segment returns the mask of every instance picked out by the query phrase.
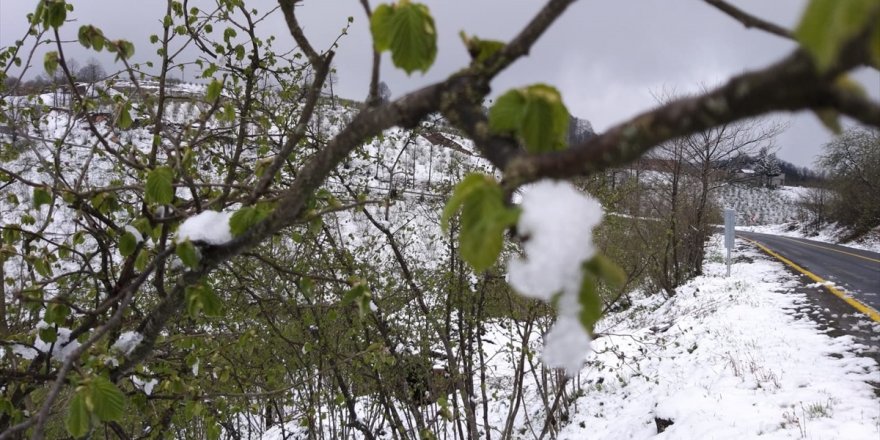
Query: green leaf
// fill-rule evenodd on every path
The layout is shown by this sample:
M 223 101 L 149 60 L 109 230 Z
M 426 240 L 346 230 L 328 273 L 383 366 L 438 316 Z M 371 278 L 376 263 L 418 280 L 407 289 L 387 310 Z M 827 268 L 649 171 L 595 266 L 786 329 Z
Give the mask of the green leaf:
M 90 416 L 85 404 L 85 398 L 82 392 L 76 392 L 70 402 L 66 419 L 65 424 L 67 431 L 72 437 L 77 438 L 84 437 L 89 431 Z
M 461 210 L 461 229 L 459 234 L 460 254 L 476 271 L 481 272 L 493 265 L 502 249 L 505 230 L 516 223 L 520 213 L 518 209 L 505 206 L 503 191 L 493 177 L 476 173 L 466 176 L 456 187 L 441 216 L 441 227 L 447 232 L 449 219 Z
M 874 0 L 811 0 L 806 9 L 797 28 L 794 32 L 794 36 L 811 55 L 820 72 L 826 71 L 835 63 L 840 51 L 849 40 L 859 34 L 869 23 L 869 19 L 878 6 L 878 2 Z
M 101 30 L 91 25 L 80 26 L 78 33 L 78 39 L 81 45 L 82 45 L 86 48 L 93 48 L 97 51 L 101 51 L 103 47 L 105 39 Z
M 511 90 L 500 96 L 489 112 L 489 128 L 496 133 L 516 136 L 524 145 L 529 152 L 536 153 L 560 150 L 565 147 L 568 131 L 568 126 L 570 117 L 558 91 L 553 87 L 543 84 L 537 84 L 525 88 Z
M 597 281 L 595 276 L 589 271 L 585 270 L 584 272 L 578 299 L 581 309 L 579 316 L 580 321 L 584 328 L 592 332 L 594 326 L 601 316 L 603 304 L 598 292 Z
M 190 316 L 196 317 L 200 311 L 207 316 L 222 316 L 223 303 L 210 286 L 204 283 L 200 283 L 186 288 L 186 301 L 187 311 Z
M 623 287 L 626 282 L 627 276 L 623 269 L 616 264 L 603 254 L 596 254 L 593 258 L 585 263 L 585 269 L 595 276 L 598 279 L 606 283 L 613 288 L 618 289 Z
M 130 113 L 131 107 L 130 101 L 126 101 L 125 103 L 120 106 L 117 122 L 118 128 L 125 130 L 131 127 L 133 121 L 132 117 Z
M 146 184 L 145 200 L 149 203 L 154 203 L 162 205 L 170 204 L 173 199 L 174 194 L 173 183 L 173 172 L 171 168 L 167 167 L 158 167 L 148 173 Z
M 66 319 L 70 312 L 70 309 L 66 305 L 57 303 L 52 303 L 47 306 L 46 311 L 44 315 L 44 321 L 50 324 L 63 325 Z
M 136 249 L 137 245 L 137 239 L 133 234 L 129 232 L 125 232 L 120 238 L 119 243 L 119 249 L 120 253 L 123 257 L 127 257 L 133 254 Z
M 44 188 L 40 187 L 36 187 L 33 191 L 33 203 L 34 207 L 39 209 L 42 205 L 47 204 L 51 204 L 52 201 L 52 197 L 50 192 Z
M 265 219 L 268 213 L 265 209 L 254 206 L 249 207 L 244 207 L 232 214 L 229 221 L 231 232 L 234 238 L 241 235 L 254 225 Z
M 46 6 L 44 24 L 46 28 L 51 27 L 57 28 L 63 25 L 66 19 L 67 11 L 65 1 L 48 1 Z
M 57 341 L 57 331 L 55 327 L 46 327 L 38 330 L 38 335 L 41 340 L 46 343 L 51 344 Z
M 426 72 L 434 62 L 437 52 L 437 36 L 434 21 L 427 7 L 419 3 L 413 3 L 407 0 L 402 0 L 395 4 L 382 4 L 372 14 L 370 26 L 375 48 L 379 52 L 391 50 L 392 62 L 398 67 L 410 74 L 414 71 L 419 70 Z
M 57 51 L 49 51 L 44 56 L 44 68 L 46 72 L 50 77 L 54 75 L 59 63 L 59 57 Z
M 200 259 L 198 252 L 194 245 L 188 240 L 177 244 L 175 251 L 177 255 L 186 266 L 193 269 L 197 267 Z
M 484 61 L 505 47 L 505 43 L 493 40 L 482 40 L 475 36 L 469 38 L 463 31 L 460 32 L 460 36 L 472 58 L 479 62 Z
M 149 252 L 145 250 L 141 250 L 136 258 L 135 263 L 135 268 L 137 271 L 141 271 L 145 270 L 150 261 L 150 256 Z
M 370 291 L 366 284 L 362 282 L 357 282 L 350 290 L 346 292 L 341 301 L 341 306 L 347 306 L 353 302 L 358 305 L 360 315 L 363 316 L 366 312 L 370 310 L 369 305 L 372 299 L 372 296 Z
M 103 422 L 116 421 L 121 419 L 124 413 L 125 397 L 118 387 L 107 379 L 96 375 L 91 381 L 89 385 L 89 389 L 91 397 L 90 402 L 96 417 Z
M 223 88 L 223 84 L 220 80 L 213 79 L 207 87 L 206 96 L 206 100 L 212 102 L 218 99 Z

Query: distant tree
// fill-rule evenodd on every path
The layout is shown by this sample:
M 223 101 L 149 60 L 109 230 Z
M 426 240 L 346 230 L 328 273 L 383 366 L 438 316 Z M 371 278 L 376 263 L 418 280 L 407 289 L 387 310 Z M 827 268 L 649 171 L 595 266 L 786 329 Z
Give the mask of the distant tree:
M 106 72 L 100 63 L 94 58 L 90 58 L 86 65 L 79 69 L 75 75 L 76 79 L 83 82 L 92 83 L 99 81 L 107 76 Z
M 832 188 L 838 195 L 832 207 L 831 217 L 836 221 L 853 229 L 853 234 L 858 235 L 880 225 L 880 160 L 880 129 L 854 128 L 844 132 L 842 135 L 825 145 L 825 152 L 820 156 L 818 163 L 828 174 Z
M 762 147 L 759 152 L 755 161 L 755 172 L 761 177 L 762 183 L 769 187 L 771 183 L 772 178 L 778 176 L 782 173 L 780 165 L 775 153 L 770 151 L 770 147 Z

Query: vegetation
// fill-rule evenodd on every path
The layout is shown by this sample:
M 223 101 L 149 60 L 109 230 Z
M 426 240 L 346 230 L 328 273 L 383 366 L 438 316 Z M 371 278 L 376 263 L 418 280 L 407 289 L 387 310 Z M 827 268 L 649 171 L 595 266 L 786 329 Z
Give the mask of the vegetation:
M 279 0 L 277 8 L 261 12 L 238 0 L 219 0 L 202 8 L 171 0 L 147 51 L 157 53 L 152 61 L 134 64 L 132 43 L 73 20 L 76 10 L 63 0 L 39 0 L 26 38 L 0 52 L 0 164 L 0 281 L 0 437 L 252 438 L 274 427 L 283 438 L 511 438 L 528 430 L 536 437 L 553 436 L 566 420 L 570 401 L 585 390 L 562 371 L 544 367 L 536 354 L 556 315 L 574 317 L 575 342 L 583 344 L 604 310 L 625 305 L 626 292 L 641 284 L 661 288 L 668 294 L 700 269 L 713 215 L 714 162 L 761 140 L 763 131 L 747 129 L 759 117 L 772 111 L 813 109 L 830 122 L 842 114 L 876 127 L 880 105 L 864 96 L 844 75 L 862 65 L 880 65 L 880 6 L 874 0 L 811 0 L 797 30 L 790 32 L 717 0 L 706 1 L 739 21 L 803 45 L 775 64 L 731 78 L 725 85 L 688 97 L 676 98 L 595 136 L 571 137 L 571 119 L 558 90 L 540 83 L 505 92 L 487 112 L 482 108 L 494 78 L 531 50 L 535 41 L 564 13 L 573 0 L 549 0 L 510 42 L 462 36 L 473 59 L 450 77 L 391 101 L 379 74 L 383 51 L 405 72 L 430 70 L 437 51 L 435 26 L 427 6 L 407 0 L 373 6 L 362 0 L 375 42 L 369 92 L 365 103 L 326 98 L 335 52 L 315 50 L 298 19 L 295 0 Z M 514 202 L 518 189 L 544 179 L 572 179 L 624 214 L 600 227 L 594 237 L 569 237 L 599 250 L 579 261 L 560 261 L 575 268 L 573 282 L 544 302 L 519 296 L 506 284 L 506 264 L 530 238 L 520 230 L 523 208 Z M 672 181 L 618 181 L 611 170 L 629 164 L 659 146 L 654 159 L 671 167 Z M 63 53 L 70 44 L 115 54 L 118 72 L 78 69 Z M 288 54 L 275 51 L 276 37 L 260 38 L 257 30 L 267 14 L 282 14 L 297 48 Z M 41 63 L 50 84 L 21 82 L 35 62 L 29 55 L 39 44 L 52 46 Z M 525 381 L 534 383 L 545 412 L 537 416 L 523 411 Z M 490 359 L 487 334 L 500 327 L 516 336 L 514 343 L 493 349 L 498 359 Z M 170 74 L 184 66 L 197 66 L 200 85 L 176 83 Z M 77 42 L 62 41 L 58 28 L 79 25 Z M 491 370 L 501 364 L 510 371 L 511 383 L 497 381 Z M 183 59 L 182 46 L 198 47 L 199 58 Z M 501 426 L 488 420 L 505 403 Z

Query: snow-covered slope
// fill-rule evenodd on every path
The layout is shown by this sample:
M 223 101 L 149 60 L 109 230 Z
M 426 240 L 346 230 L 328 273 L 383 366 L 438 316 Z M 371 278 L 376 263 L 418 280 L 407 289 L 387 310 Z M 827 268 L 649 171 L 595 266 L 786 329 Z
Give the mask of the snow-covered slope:
M 737 211 L 739 224 L 746 225 L 760 225 L 779 224 L 794 221 L 803 221 L 807 214 L 799 204 L 808 188 L 786 186 L 776 189 L 736 184 L 729 184 L 719 189 L 716 193 L 719 200 L 719 205 L 725 208 L 731 208 Z

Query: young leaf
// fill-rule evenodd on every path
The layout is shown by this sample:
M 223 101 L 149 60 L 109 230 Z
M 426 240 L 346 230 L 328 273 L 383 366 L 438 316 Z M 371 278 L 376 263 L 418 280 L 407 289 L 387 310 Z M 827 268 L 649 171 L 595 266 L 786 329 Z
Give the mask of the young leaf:
M 514 135 L 521 141 L 529 152 L 538 153 L 558 150 L 565 147 L 569 121 L 569 113 L 561 98 L 559 92 L 553 87 L 541 83 L 524 88 L 511 90 L 500 97 L 489 111 L 489 128 L 496 133 Z
M 35 208 L 39 209 L 41 205 L 47 204 L 51 204 L 52 200 L 52 197 L 49 191 L 42 187 L 38 187 L 33 189 L 33 204 Z
M 186 287 L 186 299 L 187 311 L 190 316 L 195 317 L 201 312 L 208 316 L 221 316 L 223 305 L 220 299 L 209 285 L 202 283 L 194 286 Z
M 66 305 L 57 303 L 52 303 L 47 306 L 46 311 L 44 317 L 44 321 L 50 324 L 63 325 L 65 320 L 70 313 L 70 309 Z
M 70 402 L 67 416 L 65 420 L 65 426 L 68 432 L 72 437 L 77 438 L 83 437 L 88 433 L 89 429 L 90 416 L 84 401 L 85 400 L 82 392 L 76 392 Z
M 585 263 L 585 270 L 590 272 L 598 279 L 603 281 L 613 288 L 617 289 L 623 287 L 626 281 L 626 273 L 616 264 L 603 254 L 596 254 L 593 258 Z
M 44 56 L 44 68 L 46 72 L 50 77 L 54 75 L 59 63 L 59 57 L 57 51 L 49 51 Z
M 579 319 L 584 328 L 589 331 L 592 331 L 595 324 L 601 317 L 602 309 L 603 304 L 598 292 L 597 281 L 594 275 L 589 271 L 585 270 L 584 272 L 578 299 L 581 309 Z
M 480 62 L 484 61 L 505 47 L 505 43 L 499 41 L 489 40 L 482 40 L 476 36 L 468 37 L 463 31 L 460 32 L 460 36 L 473 60 Z
M 117 126 L 121 129 L 125 130 L 129 128 L 132 124 L 133 120 L 130 113 L 131 105 L 130 101 L 126 101 L 125 103 L 120 106 L 119 114 L 117 121 Z
M 507 207 L 504 203 L 503 191 L 494 179 L 488 176 L 474 173 L 468 176 L 457 186 L 441 217 L 441 227 L 448 230 L 448 220 L 461 209 L 461 229 L 459 235 L 461 257 L 479 272 L 488 269 L 496 260 L 503 246 L 504 231 L 518 220 L 519 210 Z
M 841 49 L 848 41 L 864 29 L 873 12 L 878 6 L 877 0 L 811 0 L 808 5 L 794 34 L 796 38 L 807 51 L 811 54 L 818 69 L 823 72 L 833 65 Z
M 218 99 L 223 88 L 223 84 L 220 80 L 213 79 L 207 87 L 206 96 L 206 101 L 212 102 Z
M 229 221 L 230 227 L 233 237 L 237 237 L 247 231 L 251 227 L 264 219 L 268 214 L 265 210 L 255 206 L 251 206 L 249 207 L 244 207 L 232 214 Z
M 115 421 L 122 418 L 124 411 L 125 397 L 115 384 L 100 376 L 96 376 L 91 381 L 89 388 L 94 413 L 97 418 L 104 422 Z
M 382 4 L 372 14 L 370 26 L 376 50 L 380 52 L 390 50 L 393 64 L 410 74 L 417 69 L 425 73 L 434 62 L 437 52 L 437 37 L 434 21 L 427 7 L 419 3 L 413 3 L 407 0 L 402 0 L 394 5 Z
M 170 204 L 173 199 L 174 194 L 173 183 L 173 172 L 171 168 L 167 167 L 158 167 L 148 173 L 146 184 L 145 200 L 149 203 L 154 203 L 162 205 Z
M 137 239 L 133 234 L 129 232 L 125 232 L 120 238 L 119 243 L 119 249 L 120 253 L 123 257 L 127 257 L 133 254 L 137 246 Z
M 176 254 L 186 266 L 193 269 L 197 267 L 200 259 L 198 252 L 193 244 L 188 240 L 187 240 L 180 243 L 178 243 L 175 250 Z

